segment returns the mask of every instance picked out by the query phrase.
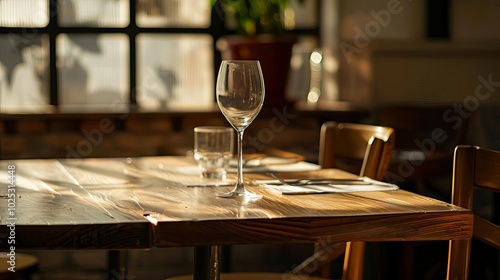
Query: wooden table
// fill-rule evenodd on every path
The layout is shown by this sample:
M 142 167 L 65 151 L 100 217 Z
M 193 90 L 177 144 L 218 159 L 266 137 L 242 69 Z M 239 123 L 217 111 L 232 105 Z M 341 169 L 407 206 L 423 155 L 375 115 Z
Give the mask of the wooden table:
M 195 278 L 200 279 L 214 278 L 218 271 L 214 270 L 212 261 L 217 259 L 217 252 L 212 251 L 216 246 L 230 244 L 359 241 L 402 241 L 463 239 L 470 238 L 472 233 L 472 215 L 470 211 L 450 204 L 402 190 L 392 191 L 310 195 L 283 195 L 275 190 L 248 183 L 250 190 L 264 195 L 263 199 L 255 201 L 236 199 L 219 198 L 214 194 L 226 191 L 233 187 L 188 187 L 179 183 L 186 178 L 173 174 L 172 170 L 185 167 L 192 163 L 184 158 L 174 157 L 151 157 L 147 158 L 120 158 L 53 160 L 32 160 L 0 161 L 0 180 L 3 186 L 0 192 L 0 217 L 3 224 L 15 223 L 15 228 L 12 232 L 8 227 L 0 227 L 0 235 L 4 241 L 8 236 L 15 236 L 15 250 L 28 249 L 128 249 L 175 246 L 195 246 L 203 263 L 196 262 Z M 285 174 L 315 177 L 356 177 L 337 169 L 326 169 L 302 174 Z M 0 242 L 1 250 L 10 250 L 8 242 Z M 265 176 L 261 174 L 247 174 L 247 178 Z M 15 190 L 15 200 L 8 200 L 11 193 Z M 11 181 L 10 187 L 7 181 L 12 174 Z

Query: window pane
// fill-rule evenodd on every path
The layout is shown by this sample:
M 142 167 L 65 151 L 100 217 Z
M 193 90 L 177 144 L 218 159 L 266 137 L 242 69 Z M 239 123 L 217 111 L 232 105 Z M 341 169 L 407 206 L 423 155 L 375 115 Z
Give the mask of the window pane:
M 48 25 L 49 14 L 48 7 L 48 0 L 0 0 L 0 26 L 13 27 L 44 27 Z
M 23 109 L 32 108 L 39 105 L 45 105 L 49 104 L 49 80 L 48 61 L 49 55 L 48 38 L 45 36 L 32 36 L 28 39 L 12 33 L 7 35 L 0 35 L 0 104 L 2 109 L 14 107 Z
M 138 76 L 137 87 L 137 97 L 139 105 L 143 107 L 164 107 L 168 106 L 197 107 L 214 105 L 214 86 L 212 37 L 208 35 L 165 35 L 143 34 L 138 36 L 137 71 Z
M 141 27 L 192 27 L 205 28 L 210 26 L 210 17 L 211 9 L 209 0 L 137 0 L 137 25 Z
M 128 37 L 123 34 L 62 34 L 57 37 L 57 61 L 59 88 L 59 104 L 65 105 L 72 104 L 120 104 L 127 103 L 129 99 L 129 58 Z
M 58 1 L 58 6 L 59 24 L 62 26 L 72 26 L 95 27 L 126 27 L 129 23 L 129 17 L 130 13 L 129 8 L 129 0 L 66 0 L 64 1 Z

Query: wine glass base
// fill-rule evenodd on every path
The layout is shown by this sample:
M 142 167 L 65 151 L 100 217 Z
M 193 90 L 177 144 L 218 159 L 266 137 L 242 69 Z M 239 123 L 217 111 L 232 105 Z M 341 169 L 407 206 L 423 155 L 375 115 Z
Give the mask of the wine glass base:
M 241 192 L 232 191 L 227 193 L 221 194 L 217 194 L 217 197 L 226 198 L 239 197 L 243 197 L 247 199 L 254 200 L 260 199 L 263 198 L 263 195 L 261 195 L 253 193 L 247 191 Z

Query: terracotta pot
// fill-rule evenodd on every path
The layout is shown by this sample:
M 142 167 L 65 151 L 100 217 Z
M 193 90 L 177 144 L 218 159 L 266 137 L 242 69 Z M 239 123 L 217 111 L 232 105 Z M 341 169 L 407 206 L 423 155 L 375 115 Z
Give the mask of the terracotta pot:
M 264 107 L 276 107 L 286 105 L 290 103 L 286 98 L 286 88 L 290 67 L 290 61 L 292 52 L 292 48 L 296 41 L 295 37 L 284 37 L 263 35 L 255 37 L 229 36 L 220 38 L 217 42 L 217 48 L 221 53 L 222 59 L 227 60 L 259 60 L 263 73 L 266 92 Z

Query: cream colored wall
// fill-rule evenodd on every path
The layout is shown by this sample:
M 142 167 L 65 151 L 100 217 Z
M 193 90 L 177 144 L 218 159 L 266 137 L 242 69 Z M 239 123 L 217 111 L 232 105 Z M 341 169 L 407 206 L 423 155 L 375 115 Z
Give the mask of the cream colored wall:
M 424 44 L 420 46 L 414 44 L 395 52 L 387 51 L 382 47 L 371 54 L 372 78 L 371 85 L 372 99 L 374 103 L 409 102 L 456 103 L 471 102 L 472 107 L 474 102 L 484 105 L 500 102 L 500 46 L 488 50 L 486 46 L 479 44 L 473 46 L 463 47 L 459 44 Z
M 451 18 L 451 38 L 445 42 L 434 42 L 425 38 L 425 1 L 393 0 L 339 0 L 338 5 L 338 29 L 331 31 L 338 37 L 336 52 L 340 67 L 336 75 L 338 83 L 338 99 L 365 103 L 408 102 L 422 101 L 437 102 L 459 102 L 475 94 L 476 87 L 481 84 L 479 77 L 487 78 L 491 75 L 491 81 L 500 81 L 500 16 L 500 2 L 489 0 L 472 1 L 460 0 L 452 1 L 450 14 Z M 500 102 L 498 92 L 488 96 L 488 103 Z
M 500 37 L 500 1 L 496 0 L 476 0 L 472 1 L 468 0 L 454 0 L 452 2 L 450 15 L 452 20 L 452 27 L 451 37 L 453 41 L 487 40 L 498 40 Z
M 409 0 L 342 0 L 339 2 L 340 24 L 339 37 L 341 41 L 351 41 L 357 34 L 356 29 L 358 28 L 366 32 L 365 28 L 370 27 L 372 21 L 377 21 L 375 14 L 387 14 L 388 11 L 396 11 L 396 13 L 390 13 L 390 17 L 382 21 L 380 32 L 376 32 L 376 28 L 372 29 L 378 34 L 369 37 L 374 40 L 384 40 L 388 39 L 403 40 L 422 40 L 424 37 L 424 0 L 413 1 Z

